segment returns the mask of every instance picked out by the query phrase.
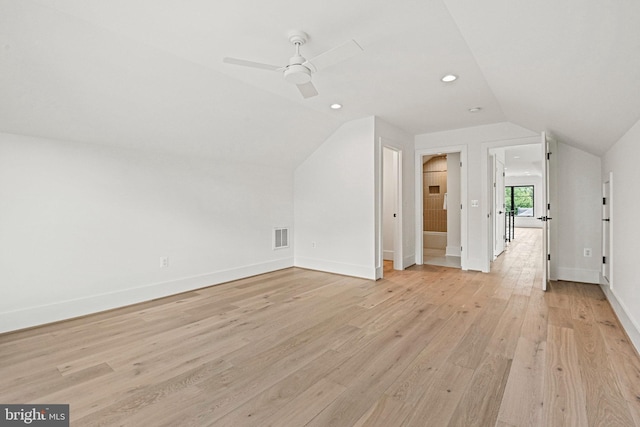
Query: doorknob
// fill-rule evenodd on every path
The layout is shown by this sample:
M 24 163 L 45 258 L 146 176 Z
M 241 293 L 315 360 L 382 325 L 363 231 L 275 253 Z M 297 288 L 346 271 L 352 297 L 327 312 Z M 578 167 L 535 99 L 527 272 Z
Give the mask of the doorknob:
M 503 214 L 503 211 L 498 211 L 499 216 L 501 214 Z
M 610 222 L 610 218 L 605 218 L 603 219 L 601 220 L 603 221 Z
M 547 221 L 547 217 L 545 216 L 541 216 L 543 217 L 539 217 L 536 219 L 540 220 L 544 222 L 545 221 Z

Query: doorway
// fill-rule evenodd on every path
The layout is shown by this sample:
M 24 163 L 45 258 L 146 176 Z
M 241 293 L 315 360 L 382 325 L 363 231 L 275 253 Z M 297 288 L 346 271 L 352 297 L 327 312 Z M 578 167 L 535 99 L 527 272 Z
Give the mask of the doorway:
M 464 247 L 467 239 L 466 218 L 466 205 L 461 201 L 466 200 L 466 147 L 448 147 L 443 149 L 421 150 L 416 152 L 416 264 L 425 264 L 467 269 Z
M 382 258 L 386 261 L 393 261 L 393 270 L 403 270 L 403 257 L 401 233 L 402 233 L 402 217 L 401 213 L 402 205 L 402 151 L 388 146 L 382 146 Z
M 487 216 L 488 239 L 486 271 L 492 271 L 493 263 L 503 251 L 509 251 L 509 247 L 522 236 L 531 234 L 534 230 L 548 236 L 544 229 L 545 224 L 549 226 L 549 222 L 544 223 L 541 219 L 552 219 L 550 212 L 551 207 L 555 208 L 555 202 L 544 200 L 548 196 L 553 196 L 553 191 L 548 191 L 546 185 L 552 180 L 545 175 L 548 170 L 553 177 L 554 168 L 550 167 L 546 154 L 543 156 L 543 148 L 548 144 L 542 144 L 541 139 L 532 137 L 510 144 L 503 142 L 486 144 L 486 183 L 488 206 Z M 547 254 L 551 252 L 547 247 L 547 238 L 541 248 L 537 245 L 530 247 L 532 258 L 544 258 L 544 271 L 550 271 L 547 261 Z

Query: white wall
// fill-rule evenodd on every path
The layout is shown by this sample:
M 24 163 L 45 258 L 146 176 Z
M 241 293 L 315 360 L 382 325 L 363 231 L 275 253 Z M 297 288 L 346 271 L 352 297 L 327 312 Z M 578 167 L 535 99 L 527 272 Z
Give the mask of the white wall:
M 542 197 L 542 177 L 533 175 L 529 176 L 505 176 L 505 186 L 526 186 L 533 185 L 534 189 L 534 217 L 515 217 L 515 227 L 532 228 L 542 228 L 542 222 L 536 218 L 543 216 L 544 212 L 543 209 L 544 203 Z
M 461 200 L 468 205 L 468 227 L 467 246 L 464 250 L 468 251 L 467 269 L 488 271 L 489 265 L 488 251 L 489 245 L 487 214 L 491 200 L 488 197 L 487 182 L 487 146 L 494 144 L 506 146 L 515 145 L 521 140 L 525 143 L 530 143 L 530 139 L 540 137 L 536 133 L 507 122 L 501 123 L 419 135 L 415 136 L 415 148 L 418 150 L 460 145 L 467 145 L 468 164 L 462 166 L 467 168 L 467 200 Z M 479 200 L 479 207 L 471 207 L 471 200 Z
M 201 158 L 183 158 L 133 150 L 0 133 L 0 282 L 3 288 L 0 303 L 0 333 L 116 307 L 293 265 L 293 248 L 272 251 L 272 227 L 293 225 L 293 177 L 291 171 L 273 166 L 212 161 Z M 159 268 L 161 256 L 169 256 L 169 268 Z
M 460 157 L 460 153 L 449 153 L 447 156 L 447 234 L 446 255 L 451 256 L 460 256 L 461 236 L 461 211 L 460 207 L 461 201 L 461 195 L 460 188 L 461 180 Z
M 638 220 L 638 212 L 640 212 L 640 199 L 637 195 L 640 184 L 640 120 L 604 155 L 601 182 L 608 180 L 609 172 L 613 173 L 612 209 L 613 213 L 611 227 L 613 238 L 613 245 L 611 250 L 613 283 L 611 287 L 602 286 L 636 348 L 640 352 L 640 294 L 638 286 L 638 249 L 640 249 L 640 228 Z
M 374 117 L 369 117 L 344 124 L 301 164 L 295 170 L 294 200 L 295 224 L 295 266 L 374 279 L 375 275 L 375 170 Z
M 564 280 L 591 283 L 600 283 L 599 275 L 601 268 L 601 213 L 602 209 L 601 164 L 600 158 L 571 146 L 558 142 L 557 147 L 557 195 L 558 205 L 552 225 L 556 227 L 557 233 L 557 279 Z M 584 257 L 584 248 L 591 248 L 592 257 Z
M 413 163 L 414 159 L 413 138 L 401 130 L 374 116 L 345 123 L 295 170 L 294 189 L 295 243 L 295 266 L 372 279 L 381 277 L 383 256 L 382 215 L 382 190 L 383 146 L 390 146 L 402 151 L 402 194 L 403 268 L 415 263 Z

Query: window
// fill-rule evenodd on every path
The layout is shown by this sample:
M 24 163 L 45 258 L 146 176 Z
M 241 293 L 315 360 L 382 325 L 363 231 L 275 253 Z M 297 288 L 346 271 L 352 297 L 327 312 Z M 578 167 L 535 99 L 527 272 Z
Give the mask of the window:
M 514 211 L 515 216 L 526 217 L 534 217 L 534 188 L 531 184 L 530 186 L 505 186 L 505 207 L 507 211 Z

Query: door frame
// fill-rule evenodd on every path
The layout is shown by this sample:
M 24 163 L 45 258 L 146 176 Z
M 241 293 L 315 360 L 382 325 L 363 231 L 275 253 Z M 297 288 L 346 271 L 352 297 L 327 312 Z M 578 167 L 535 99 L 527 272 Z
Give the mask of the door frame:
M 482 259 L 478 260 L 481 271 L 486 273 L 490 272 L 491 264 L 493 257 L 493 217 L 493 189 L 491 175 L 492 174 L 490 150 L 494 148 L 501 148 L 522 145 L 540 144 L 540 135 L 534 136 L 481 143 L 480 151 L 481 187 L 480 194 L 483 194 L 484 203 L 480 203 L 479 207 L 481 210 L 481 243 L 484 249 Z
M 457 146 L 449 146 L 415 150 L 415 241 L 416 265 L 422 265 L 424 260 L 423 247 L 423 165 L 422 160 L 424 156 L 442 155 L 456 153 L 460 153 L 460 160 L 462 164 L 460 171 L 460 190 L 461 210 L 460 225 L 461 249 L 461 270 L 468 270 L 468 224 L 467 215 L 468 187 L 467 174 L 468 166 L 466 145 L 461 145 Z
M 385 179 L 390 178 L 385 176 L 384 171 L 384 153 L 386 149 L 394 153 L 395 157 L 393 161 L 395 172 L 392 178 L 395 189 L 395 198 L 393 202 L 395 218 L 393 222 L 393 266 L 394 270 L 403 270 L 403 252 L 401 235 L 403 226 L 402 205 L 402 150 L 392 146 L 385 145 L 383 139 L 381 160 L 382 162 L 381 172 L 382 178 L 382 196 L 381 229 L 382 233 L 381 244 L 384 260 L 384 218 L 383 218 L 385 199 L 387 196 L 384 195 Z
M 375 224 L 376 228 L 375 241 L 375 280 L 383 278 L 383 220 L 382 216 L 383 210 L 383 159 L 384 147 L 397 153 L 396 162 L 397 160 L 397 180 L 396 199 L 395 204 L 397 207 L 397 219 L 394 232 L 395 236 L 394 243 L 394 269 L 401 270 L 405 269 L 403 250 L 404 246 L 403 225 L 403 192 L 404 188 L 402 179 L 403 173 L 403 152 L 402 148 L 386 138 L 380 137 L 377 144 L 376 167 L 377 176 L 376 185 L 376 198 L 375 205 L 376 217 Z

